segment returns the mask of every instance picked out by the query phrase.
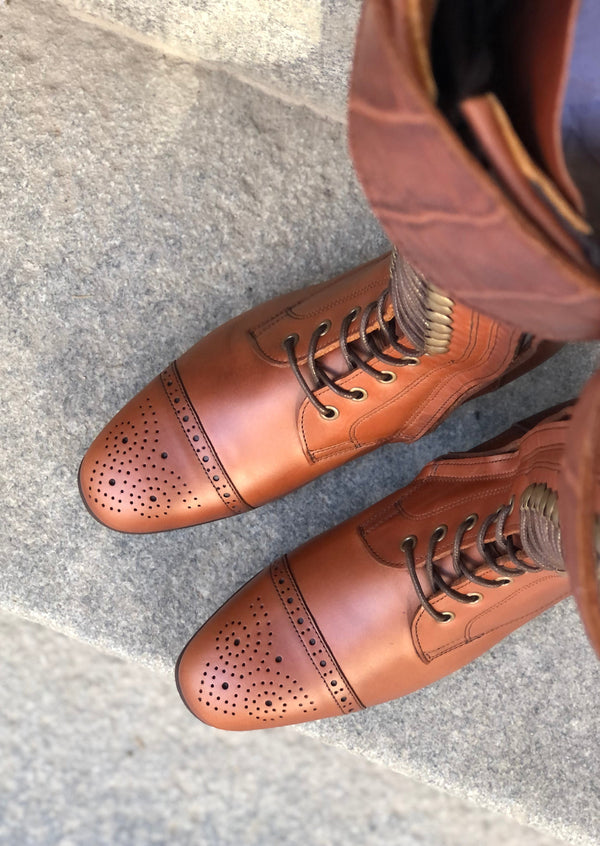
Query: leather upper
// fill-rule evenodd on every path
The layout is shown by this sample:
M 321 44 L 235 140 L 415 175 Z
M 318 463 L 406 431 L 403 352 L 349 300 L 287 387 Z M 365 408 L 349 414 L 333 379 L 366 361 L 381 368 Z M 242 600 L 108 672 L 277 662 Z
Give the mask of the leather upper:
M 350 102 L 349 137 L 355 167 L 373 209 L 394 245 L 436 285 L 479 311 L 543 337 L 562 340 L 598 338 L 600 323 L 600 273 L 589 261 L 593 234 L 585 218 L 580 195 L 565 167 L 560 131 L 560 118 L 578 4 L 575 0 L 526 0 L 506 6 L 493 30 L 498 47 L 490 60 L 496 63 L 495 83 L 482 92 L 460 94 L 444 109 L 458 112 L 467 126 L 458 131 L 459 117 L 442 112 L 432 58 L 434 23 L 440 7 L 457 16 L 464 5 L 423 0 L 365 0 L 357 38 Z M 456 35 L 448 29 L 439 38 L 438 49 L 445 49 Z
M 494 386 L 505 374 L 537 352 L 535 341 L 525 355 L 514 359 L 521 333 L 454 303 L 450 346 L 445 353 L 421 356 L 409 365 L 395 367 L 370 357 L 369 364 L 377 370 L 393 371 L 394 381 L 384 384 L 358 367 L 350 372 L 340 352 L 340 327 L 345 316 L 354 309 L 364 310 L 387 289 L 390 258 L 385 256 L 327 282 L 281 296 L 231 320 L 201 340 L 129 402 L 97 437 L 81 463 L 80 486 L 84 500 L 96 518 L 110 527 L 132 533 L 183 527 L 240 513 L 282 495 L 354 457 L 390 440 L 410 442 L 434 428 L 453 408 L 470 397 Z M 315 385 L 306 363 L 310 337 L 324 320 L 331 326 L 319 341 L 316 357 L 343 389 L 362 388 L 368 395 L 361 402 L 339 396 L 327 385 L 313 391 L 320 402 L 340 410 L 337 419 L 325 420 L 306 396 L 290 366 L 282 342 L 290 335 L 296 336 L 296 360 L 308 383 Z M 359 320 L 350 325 L 348 342 L 357 341 Z M 378 321 L 372 318 L 369 329 L 375 329 Z
M 456 532 L 465 519 L 476 512 L 477 520 L 460 547 L 478 576 L 498 578 L 482 559 L 475 541 L 482 520 L 513 499 L 516 504 L 529 483 L 544 482 L 555 490 L 568 424 L 564 411 L 539 424 L 518 441 L 511 441 L 499 449 L 445 457 L 429 464 L 410 485 L 273 563 L 233 596 L 194 636 L 180 657 L 177 672 L 179 689 L 188 707 L 201 719 L 217 727 L 237 730 L 270 727 L 347 713 L 406 694 L 432 682 L 470 662 L 504 636 L 569 593 L 567 575 L 547 570 L 512 577 L 511 581 L 486 588 L 453 574 L 450 558 Z M 446 536 L 436 545 L 435 560 L 454 589 L 482 598 L 466 605 L 433 590 L 424 572 L 429 540 L 441 523 L 447 527 Z M 435 609 L 455 615 L 448 622 L 438 623 L 421 606 L 410 577 L 402 541 L 409 536 L 416 536 L 415 558 L 419 580 Z M 518 532 L 518 510 L 516 506 L 505 525 L 508 533 Z M 487 540 L 495 538 L 492 525 Z
M 561 520 L 563 551 L 567 562 L 572 589 L 589 638 L 600 658 L 600 548 L 599 538 L 600 528 L 600 417 L 600 371 L 596 371 L 585 387 L 574 410 L 563 461 L 558 491 L 561 504 Z

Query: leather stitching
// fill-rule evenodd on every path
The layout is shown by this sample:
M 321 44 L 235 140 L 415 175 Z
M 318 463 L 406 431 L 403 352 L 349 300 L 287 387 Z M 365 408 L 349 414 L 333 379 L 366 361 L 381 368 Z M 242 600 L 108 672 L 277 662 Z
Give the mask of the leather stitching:
M 190 400 L 181 379 L 175 361 L 160 374 L 161 384 L 179 424 L 200 466 L 204 472 L 213 489 L 227 508 L 235 515 L 251 509 L 239 494 L 222 465 L 201 423 L 197 413 Z M 185 414 L 193 416 L 194 424 L 187 428 L 182 418 Z M 177 395 L 185 400 L 183 404 L 176 403 Z M 213 475 L 218 475 L 218 485 Z M 190 434 L 193 428 L 194 435 Z M 198 440 L 194 441 L 195 436 Z
M 438 658 L 507 626 L 528 621 L 569 594 L 568 585 L 565 579 L 564 596 L 547 600 L 537 605 L 529 611 L 517 617 L 513 617 L 474 636 L 469 634 L 474 624 L 488 615 L 496 612 L 507 604 L 511 604 L 519 594 L 525 593 L 551 580 L 555 580 L 557 576 L 550 574 L 537 578 L 535 582 L 522 583 L 518 589 L 508 592 L 500 602 L 496 602 L 492 607 L 481 612 L 466 624 L 463 635 L 451 642 L 438 649 L 428 651 L 424 649 L 419 632 L 419 626 L 426 613 L 422 607 L 418 611 L 413 625 L 416 643 L 421 658 L 425 663 L 429 663 Z M 435 607 L 447 600 L 446 595 L 440 595 L 430 602 Z M 491 571 L 487 570 L 481 573 L 484 577 L 492 575 Z M 487 596 L 489 597 L 489 591 L 499 589 L 487 588 Z M 517 578 L 522 579 L 527 578 L 527 573 Z
M 305 417 L 312 407 L 308 401 L 304 401 L 300 416 L 300 428 L 305 452 L 314 463 L 347 453 L 371 449 L 382 444 L 394 441 L 410 442 L 422 437 L 425 432 L 433 431 L 455 408 L 496 380 L 506 371 L 512 361 L 507 361 L 508 350 L 494 371 L 483 378 L 477 372 L 501 343 L 499 324 L 493 323 L 489 331 L 489 340 L 477 359 L 468 370 L 474 374 L 470 384 L 465 384 L 464 373 L 459 369 L 456 375 L 463 377 L 453 391 L 445 397 L 443 404 L 435 404 L 436 397 L 448 391 L 448 381 L 439 378 L 440 373 L 449 367 L 455 367 L 470 357 L 481 333 L 480 316 L 471 312 L 469 336 L 464 342 L 464 348 L 460 357 L 454 360 L 452 349 L 440 357 L 440 363 L 417 379 L 413 380 L 398 393 L 384 401 L 352 423 L 347 438 L 321 448 L 311 449 L 308 444 L 308 436 L 305 424 Z M 373 417 L 392 408 L 397 402 L 405 402 L 410 393 L 428 379 L 434 382 L 431 390 L 414 409 L 401 428 L 386 437 L 365 441 L 358 440 L 356 429 Z M 410 428 L 427 407 L 433 404 L 435 409 L 427 423 L 422 425 L 420 429 L 407 435 Z M 353 372 L 338 382 L 342 387 L 346 387 L 360 376 Z M 324 388 L 314 394 L 326 404 L 329 397 L 329 389 Z
M 298 300 L 294 304 L 283 309 L 248 331 L 261 353 L 270 361 L 277 363 L 286 363 L 285 357 L 278 359 L 269 354 L 262 344 L 260 337 L 279 323 L 287 319 L 298 321 L 311 320 L 324 314 L 327 309 L 332 309 L 339 305 L 364 298 L 372 289 L 383 290 L 389 282 L 387 276 L 382 279 L 378 277 L 352 290 L 346 294 L 333 299 L 329 302 L 301 315 L 293 313 L 293 310 L 311 297 L 304 297 Z M 320 283 L 319 292 L 338 283 L 343 275 L 335 278 L 328 283 Z M 380 259 L 376 259 L 373 263 L 380 261 Z M 338 344 L 333 348 L 337 348 Z
M 259 323 L 250 331 L 258 336 L 287 317 L 297 320 L 309 319 L 320 315 L 324 308 L 334 307 L 350 300 L 357 296 L 362 296 L 374 287 L 384 288 L 388 282 L 388 276 L 381 278 L 372 279 L 355 288 L 349 293 L 337 297 L 326 304 L 300 315 L 294 314 L 293 310 L 311 298 L 312 295 L 301 297 L 291 305 L 286 307 L 270 317 Z M 316 284 L 314 293 L 321 292 L 339 283 L 346 274 L 341 274 L 327 282 Z M 374 259 L 373 264 L 382 259 Z
M 376 523 L 375 518 L 370 525 L 366 523 L 359 528 L 359 533 L 370 554 L 380 563 L 393 568 L 404 569 L 403 556 L 399 556 L 399 560 L 395 561 L 383 558 L 370 543 L 367 535 L 380 528 L 384 523 L 396 518 L 401 518 L 407 521 L 417 519 L 422 520 L 443 513 L 441 509 L 437 508 L 433 511 L 425 512 L 417 516 L 406 513 L 398 502 L 392 513 L 388 513 Z M 463 505 L 472 504 L 473 499 L 471 494 L 460 498 L 452 500 L 449 507 L 453 508 Z M 438 551 L 440 556 L 450 554 L 453 545 L 447 540 L 438 544 Z M 497 495 L 498 497 L 505 492 L 505 486 L 487 489 L 486 496 L 492 498 Z M 421 567 L 426 557 L 426 552 L 420 552 L 414 556 L 416 567 Z M 465 506 L 465 517 L 468 510 Z M 399 542 L 401 539 L 401 533 L 399 533 Z M 459 481 L 464 482 L 464 478 Z
M 331 652 L 303 598 L 289 566 L 287 555 L 272 563 L 270 570 L 271 580 L 291 624 L 302 646 L 314 668 L 320 676 L 327 691 L 341 712 L 345 714 L 365 707 L 355 693 Z M 310 637 L 318 641 L 314 644 L 313 651 L 321 650 L 320 654 L 328 656 L 327 666 L 333 668 L 328 670 L 319 666 L 311 652 Z M 295 599 L 292 604 L 287 601 L 291 598 Z M 342 697 L 346 697 L 346 701 L 342 701 Z M 297 623 L 300 618 L 303 623 Z M 293 607 L 294 613 L 289 612 Z M 300 617 L 296 616 L 301 611 Z

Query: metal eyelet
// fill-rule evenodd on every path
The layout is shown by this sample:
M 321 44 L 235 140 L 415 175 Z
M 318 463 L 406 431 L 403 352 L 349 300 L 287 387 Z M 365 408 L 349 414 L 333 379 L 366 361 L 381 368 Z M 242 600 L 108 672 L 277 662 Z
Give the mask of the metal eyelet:
M 408 366 L 416 366 L 420 364 L 420 359 L 415 357 L 405 357 L 401 359 L 401 363 Z
M 513 577 L 503 576 L 502 577 L 498 577 L 494 580 L 500 585 L 498 586 L 505 586 L 511 584 L 513 581 Z
M 515 497 L 513 493 L 508 503 L 509 509 L 507 513 L 507 517 L 511 515 L 513 513 L 515 501 Z
M 442 540 L 446 537 L 448 529 L 447 524 L 440 524 L 434 531 L 433 535 L 436 535 L 436 539 L 438 542 Z
M 416 549 L 415 548 L 417 543 L 417 538 L 415 535 L 411 535 L 404 538 L 399 546 L 404 551 L 409 544 L 412 550 Z
M 456 615 L 453 612 L 449 611 L 444 611 L 442 612 L 441 612 L 444 618 L 445 619 L 439 621 L 442 623 L 448 623 L 454 620 Z
M 325 420 L 330 421 L 337 419 L 339 416 L 339 409 L 333 406 L 327 405 L 325 407 L 325 411 L 319 411 L 320 416 Z
M 397 374 L 391 371 L 384 370 L 380 371 L 380 375 L 377 380 L 385 384 L 390 384 L 396 381 L 397 377 Z
M 291 341 L 295 344 L 299 342 L 299 335 L 296 333 L 290 333 L 286 338 L 282 340 L 281 345 L 281 346 L 285 351 L 286 347 L 286 342 Z
M 352 397 L 353 401 L 364 401 L 368 396 L 366 389 L 359 387 L 350 388 L 350 393 L 354 394 Z
M 357 318 L 361 311 L 361 307 L 359 306 L 354 308 L 349 312 L 348 317 L 350 318 L 350 322 L 352 322 Z
M 478 516 L 476 513 L 472 513 L 466 518 L 465 523 L 465 531 L 471 530 L 476 524 L 478 520 Z
M 325 319 L 319 326 L 318 329 L 320 333 L 321 336 L 325 335 L 328 332 L 332 325 L 331 321 L 329 319 Z
M 473 600 L 471 604 L 477 604 L 483 599 L 483 595 L 480 593 L 475 592 L 471 592 L 466 594 L 467 597 L 473 598 Z

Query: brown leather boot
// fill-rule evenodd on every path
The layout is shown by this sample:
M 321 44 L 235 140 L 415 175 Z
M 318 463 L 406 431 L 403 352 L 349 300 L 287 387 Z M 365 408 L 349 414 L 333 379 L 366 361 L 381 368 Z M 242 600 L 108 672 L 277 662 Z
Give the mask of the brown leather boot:
M 517 376 L 554 352 L 558 345 L 545 344 L 450 300 L 396 255 L 387 255 L 329 281 L 287 294 L 247 312 L 218 328 L 166 369 L 121 410 L 95 440 L 82 462 L 79 479 L 82 496 L 91 513 L 108 527 L 129 532 L 149 532 L 189 526 L 244 512 L 281 495 L 388 441 L 411 442 L 432 430 L 458 405 Z
M 371 206 L 392 241 L 433 283 L 479 311 L 543 337 L 564 340 L 600 338 L 600 244 L 590 225 L 580 186 L 576 185 L 566 165 L 561 121 L 579 0 L 493 0 L 365 0 L 357 40 L 350 101 L 349 136 L 355 167 Z M 598 149 L 596 136 L 586 142 L 590 150 Z
M 489 0 L 365 0 L 357 40 L 350 101 L 349 136 L 355 166 L 373 210 L 394 242 L 434 283 L 443 280 L 445 290 L 484 313 L 544 337 L 565 340 L 600 338 L 600 204 L 598 163 L 592 152 L 598 147 L 597 93 L 598 87 L 597 59 L 589 33 L 597 30 L 600 14 L 596 0 Z M 561 497 L 563 513 L 570 513 L 563 535 L 572 569 L 574 592 L 590 638 L 600 654 L 600 606 L 592 514 L 593 492 L 580 481 L 591 473 L 596 428 L 582 426 L 570 445 L 569 486 Z M 593 388 L 585 391 L 578 408 L 588 409 L 581 419 L 595 421 Z
M 596 371 L 585 387 L 573 411 L 558 489 L 561 503 L 562 548 L 567 562 L 572 591 L 589 638 L 600 658 L 600 488 L 598 481 L 600 470 L 600 371 Z
M 570 593 L 561 549 L 559 495 L 565 446 L 570 431 L 572 407 L 568 404 L 517 425 L 503 435 L 468 453 L 447 455 L 430 463 L 410 485 L 275 562 L 242 587 L 195 635 L 181 654 L 176 671 L 178 687 L 187 707 L 202 720 L 217 727 L 238 730 L 272 727 L 348 713 L 413 692 L 464 666 L 515 629 Z M 596 512 L 600 510 L 597 463 L 593 475 Z

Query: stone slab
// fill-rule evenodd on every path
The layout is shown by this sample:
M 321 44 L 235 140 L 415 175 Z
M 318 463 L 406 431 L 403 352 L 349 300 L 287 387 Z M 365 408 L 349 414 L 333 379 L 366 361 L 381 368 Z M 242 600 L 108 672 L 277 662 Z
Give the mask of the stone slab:
M 560 841 L 379 767 L 340 749 L 333 749 L 291 730 L 230 735 L 204 726 L 183 710 L 169 681 L 145 668 L 126 663 L 12 615 L 0 614 L 0 650 L 5 657 L 0 695 L 0 749 L 0 844 L 7 846 L 165 846 L 268 846 L 278 844 L 289 846 L 346 846 L 349 842 L 367 846 L 489 846 L 557 846 Z
M 345 118 L 347 81 L 361 5 L 360 0 L 229 0 L 225 3 L 220 0 L 123 0 L 117 4 L 112 0 L 62 0 L 66 8 L 75 16 L 154 47 L 171 55 L 202 63 L 217 64 L 231 73 L 267 90 L 281 98 L 304 103 L 340 121 Z
M 414 446 L 384 448 L 260 510 L 228 521 L 164 535 L 133 537 L 115 534 L 94 523 L 80 503 L 76 481 L 78 462 L 94 436 L 126 400 L 205 332 L 265 298 L 330 276 L 378 254 L 387 246 L 360 193 L 346 151 L 344 127 L 303 107 L 287 105 L 231 78 L 83 23 L 51 3 L 16 0 L 0 8 L 0 109 L 2 113 L 0 252 L 2 375 L 0 480 L 4 520 L 0 554 L 0 606 L 133 660 L 170 673 L 178 652 L 191 634 L 235 589 L 271 559 L 405 484 L 435 454 L 472 447 L 518 420 L 575 394 L 599 361 L 597 345 L 572 346 L 522 380 L 459 410 L 441 428 Z M 471 666 L 430 689 L 354 717 L 305 728 L 322 739 L 376 758 L 388 766 L 537 824 L 574 844 L 597 842 L 599 764 L 597 754 L 599 672 L 570 601 L 521 630 Z

